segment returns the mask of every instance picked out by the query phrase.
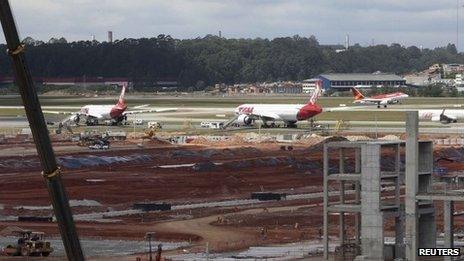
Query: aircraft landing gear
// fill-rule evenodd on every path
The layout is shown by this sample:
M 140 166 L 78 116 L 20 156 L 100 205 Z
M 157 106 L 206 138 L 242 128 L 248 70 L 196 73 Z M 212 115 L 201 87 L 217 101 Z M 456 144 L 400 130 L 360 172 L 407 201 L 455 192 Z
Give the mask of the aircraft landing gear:
M 297 128 L 296 122 L 286 122 L 285 125 L 287 128 Z
M 93 126 L 98 125 L 98 120 L 94 118 L 87 118 L 86 123 L 87 126 Z
M 273 122 L 269 124 L 267 122 L 263 122 L 263 125 L 262 123 L 261 128 L 275 128 L 279 126 Z

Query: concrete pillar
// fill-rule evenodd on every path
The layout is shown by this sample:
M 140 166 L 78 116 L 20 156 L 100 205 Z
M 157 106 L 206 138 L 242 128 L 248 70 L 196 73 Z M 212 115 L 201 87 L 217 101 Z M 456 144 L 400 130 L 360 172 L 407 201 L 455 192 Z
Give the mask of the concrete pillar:
M 418 247 L 423 248 L 435 248 L 436 246 L 436 232 L 435 213 L 433 212 L 431 213 L 421 214 L 419 218 L 418 231 Z
M 410 112 L 409 110 L 406 114 L 406 159 L 405 182 L 405 215 L 406 228 L 405 232 L 406 236 L 406 257 L 408 261 L 416 261 L 417 259 L 418 240 L 417 236 L 418 226 L 418 219 L 416 197 L 418 186 L 418 111 Z
M 345 223 L 345 212 L 340 212 L 339 219 L 339 230 L 340 228 L 339 235 L 340 245 L 343 245 L 345 242 L 346 237 L 345 232 L 346 228 Z M 345 202 L 345 181 L 340 181 L 340 204 L 344 204 Z
M 384 260 L 384 254 L 383 216 L 380 210 L 381 189 L 380 188 L 380 146 L 375 144 L 366 144 L 362 146 L 362 174 L 361 181 L 362 190 L 361 193 L 361 213 L 362 217 L 361 222 L 362 226 L 361 233 L 362 255 L 369 260 Z
M 401 202 L 400 195 L 401 189 L 401 185 L 403 182 L 403 178 L 400 172 L 401 157 L 400 144 L 399 144 L 394 148 L 396 149 L 395 166 L 395 172 L 397 176 L 396 180 L 395 195 L 395 204 L 397 204 L 399 206 Z
M 454 201 L 444 201 L 444 248 L 453 248 L 454 246 L 454 215 L 453 217 L 454 209 Z
M 329 201 L 328 195 L 329 191 L 328 190 L 328 177 L 329 169 L 328 150 L 327 145 L 324 145 L 323 154 L 323 171 L 324 175 L 323 184 L 323 202 L 324 206 L 323 215 L 323 236 L 324 256 L 324 260 L 328 260 L 329 243 L 328 242 L 328 199 Z
M 345 234 L 345 217 L 344 212 L 340 212 L 339 219 L 339 236 L 340 246 L 343 246 L 345 242 L 346 235 Z M 342 174 L 345 172 L 344 159 L 344 149 L 340 147 L 339 152 L 339 173 Z M 339 192 L 340 190 L 340 195 L 339 200 L 340 198 L 340 204 L 344 204 L 345 202 L 345 181 L 341 180 L 340 183 L 340 187 Z M 343 255 L 344 257 L 344 252 Z
M 356 243 L 360 245 L 361 243 L 360 241 L 361 237 L 361 214 L 356 212 L 355 217 L 355 237 Z M 357 173 L 361 176 L 361 151 L 359 148 L 355 148 L 355 173 Z M 357 204 L 361 204 L 361 189 L 360 182 L 355 181 L 355 203 Z
M 405 234 L 404 227 L 404 211 L 405 210 L 401 209 L 398 211 L 398 215 L 399 216 L 395 217 L 395 258 L 404 258 L 405 256 L 405 251 L 404 238 Z

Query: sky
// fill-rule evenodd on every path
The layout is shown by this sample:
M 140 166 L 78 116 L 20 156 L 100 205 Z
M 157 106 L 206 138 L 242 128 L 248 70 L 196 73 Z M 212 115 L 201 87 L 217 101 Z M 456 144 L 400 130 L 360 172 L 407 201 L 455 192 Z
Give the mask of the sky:
M 109 30 L 113 31 L 114 39 L 149 37 L 165 34 L 180 39 L 202 37 L 208 34 L 217 34 L 220 29 L 224 38 L 271 38 L 296 35 L 305 36 L 315 35 L 321 44 L 344 44 L 345 35 L 349 33 L 351 43 L 358 43 L 362 45 L 398 43 L 407 46 L 414 45 L 420 47 L 431 48 L 457 42 L 456 22 L 459 21 L 459 51 L 464 51 L 464 0 L 428 0 L 424 1 L 412 0 L 98 0 L 10 0 L 21 38 L 28 36 L 45 41 L 53 37 L 65 37 L 68 41 L 79 40 L 91 40 L 93 35 L 98 41 L 105 41 Z M 459 3 L 459 20 L 456 18 Z M 0 37 L 0 42 L 4 42 L 3 33 Z

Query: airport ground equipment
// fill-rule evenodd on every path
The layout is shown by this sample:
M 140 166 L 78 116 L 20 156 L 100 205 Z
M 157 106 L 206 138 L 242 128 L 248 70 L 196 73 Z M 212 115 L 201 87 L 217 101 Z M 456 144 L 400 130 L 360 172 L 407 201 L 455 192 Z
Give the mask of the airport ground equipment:
M 8 52 L 12 59 L 16 80 L 30 126 L 43 171 L 43 175 L 45 179 L 57 221 L 68 260 L 84 260 L 84 257 L 76 230 L 66 191 L 61 178 L 61 171 L 57 164 L 46 124 L 33 81 L 25 59 L 24 50 L 25 46 L 20 42 L 12 12 L 8 0 L 0 0 L 0 19 L 7 44 Z
M 338 132 L 342 130 L 348 129 L 350 126 L 350 122 L 345 120 L 338 120 L 336 123 L 335 130 Z
M 49 241 L 44 240 L 45 233 L 41 232 L 35 232 L 28 230 L 19 230 L 12 232 L 18 235 L 17 243 L 8 245 L 3 251 L 5 255 L 10 256 L 41 256 L 46 257 L 50 255 L 53 251 L 53 250 Z

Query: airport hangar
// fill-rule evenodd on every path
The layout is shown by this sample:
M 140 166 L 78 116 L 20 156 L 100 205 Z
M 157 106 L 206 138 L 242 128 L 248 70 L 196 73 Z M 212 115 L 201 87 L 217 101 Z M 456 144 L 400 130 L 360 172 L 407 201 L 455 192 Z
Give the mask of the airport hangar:
M 376 73 L 372 74 L 368 73 L 329 73 L 327 74 L 321 74 L 314 78 L 303 81 L 303 93 L 308 93 L 312 92 L 315 88 L 315 82 L 321 80 L 322 82 L 322 86 L 324 91 L 331 89 L 338 91 L 346 91 L 353 87 L 360 88 L 383 87 L 383 86 L 390 87 L 398 87 L 406 85 L 406 80 L 399 76 L 394 74 Z

